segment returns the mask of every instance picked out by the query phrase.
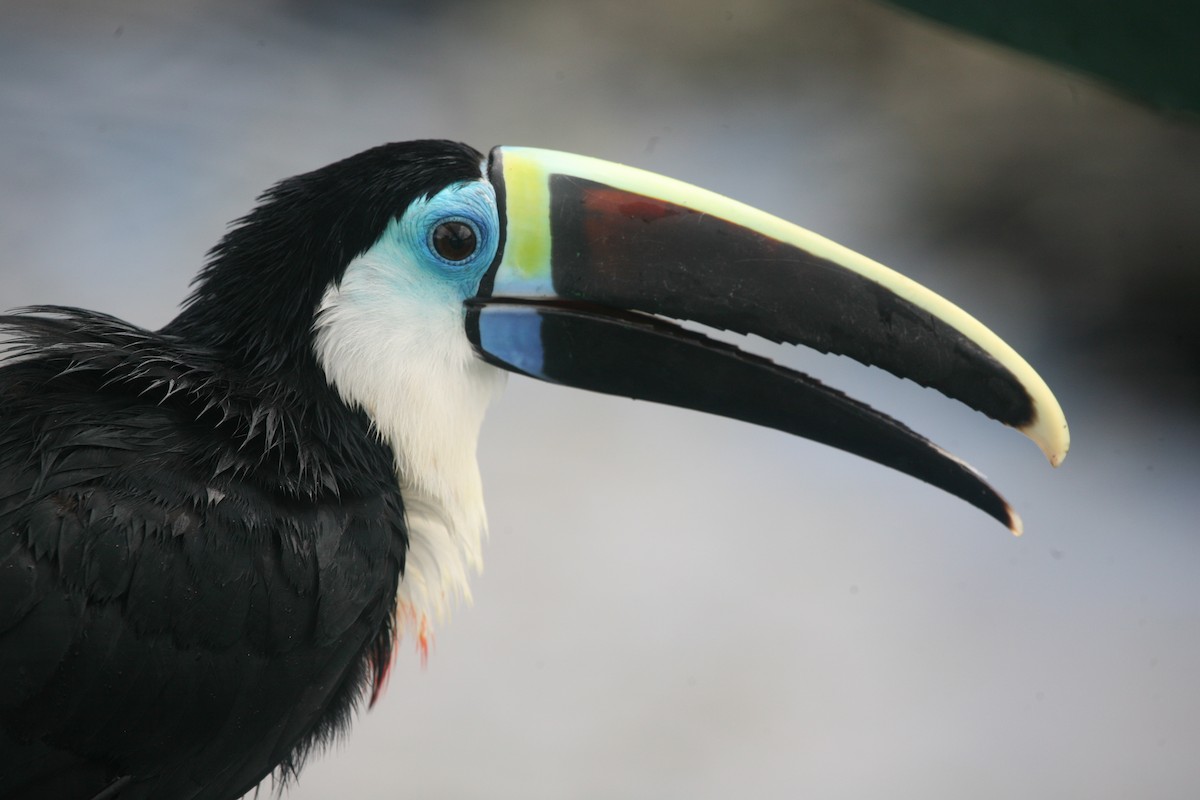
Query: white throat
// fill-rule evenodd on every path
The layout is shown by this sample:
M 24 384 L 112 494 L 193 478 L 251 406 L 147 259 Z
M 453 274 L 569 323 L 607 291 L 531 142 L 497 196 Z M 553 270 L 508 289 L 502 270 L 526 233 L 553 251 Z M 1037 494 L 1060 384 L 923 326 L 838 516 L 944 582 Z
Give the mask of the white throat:
M 347 404 L 363 408 L 396 455 L 396 470 L 406 513 L 409 541 L 405 570 L 397 596 L 399 626 L 416 625 L 421 648 L 432 620 L 442 620 L 460 598 L 470 602 L 469 574 L 482 568 L 481 545 L 487 529 L 481 481 L 476 456 L 478 435 L 487 406 L 503 386 L 506 374 L 476 357 L 465 334 L 461 298 L 431 296 L 430 284 L 396 269 L 395 261 L 371 249 L 350 263 L 340 284 L 327 288 L 314 321 L 314 353 L 329 380 Z

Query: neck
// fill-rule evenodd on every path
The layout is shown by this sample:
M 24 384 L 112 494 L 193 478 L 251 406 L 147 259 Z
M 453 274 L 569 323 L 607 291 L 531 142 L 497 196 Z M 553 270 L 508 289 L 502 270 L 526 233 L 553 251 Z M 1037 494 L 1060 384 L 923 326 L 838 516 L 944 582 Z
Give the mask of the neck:
M 504 373 L 484 363 L 474 354 L 464 334 L 461 309 L 450 303 L 434 307 L 416 300 L 407 308 L 398 306 L 394 296 L 386 303 L 372 302 L 377 293 L 374 271 L 369 263 L 358 263 L 348 270 L 341 284 L 328 287 L 316 315 L 314 351 L 324 374 L 349 406 L 362 408 L 396 455 L 395 471 L 405 506 L 409 539 L 404 575 L 397 596 L 399 624 L 416 624 L 422 640 L 431 620 L 443 618 L 459 599 L 470 601 L 469 574 L 482 568 L 481 547 L 487 525 L 476 452 L 479 430 L 488 404 L 503 385 Z

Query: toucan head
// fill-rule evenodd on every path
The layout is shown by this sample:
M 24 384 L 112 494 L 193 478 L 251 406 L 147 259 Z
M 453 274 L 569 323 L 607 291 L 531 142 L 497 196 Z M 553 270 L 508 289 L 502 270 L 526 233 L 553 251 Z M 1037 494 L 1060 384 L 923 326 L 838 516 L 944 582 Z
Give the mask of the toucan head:
M 365 409 L 382 436 L 393 445 L 413 534 L 407 582 L 423 583 L 434 607 L 449 586 L 465 592 L 465 569 L 478 563 L 479 532 L 485 526 L 474 449 L 485 406 L 507 371 L 554 383 L 716 413 L 812 439 L 902 471 L 964 499 L 1019 533 L 1020 521 L 1002 497 L 972 468 L 885 414 L 801 374 L 677 324 L 682 321 L 844 355 L 932 388 L 1028 435 L 1056 466 L 1067 454 L 1069 439 L 1064 414 L 1046 384 L 1016 352 L 969 314 L 910 279 L 794 224 L 687 183 L 597 159 L 526 147 L 495 147 L 487 157 L 461 144 L 427 141 L 387 145 L 283 183 L 216 249 L 188 312 L 200 313 L 221 295 L 227 305 L 253 298 L 244 332 L 222 325 L 223 337 L 254 343 L 284 336 L 262 332 L 297 318 L 305 327 L 304 347 L 347 403 Z M 420 541 L 420 529 L 440 531 L 447 545 Z M 449 547 L 458 558 L 434 552 Z

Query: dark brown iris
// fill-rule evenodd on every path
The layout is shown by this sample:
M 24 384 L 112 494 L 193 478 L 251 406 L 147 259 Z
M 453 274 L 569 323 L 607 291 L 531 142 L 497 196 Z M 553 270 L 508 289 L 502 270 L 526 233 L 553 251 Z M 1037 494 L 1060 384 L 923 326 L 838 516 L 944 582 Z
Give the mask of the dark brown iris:
M 449 220 L 439 224 L 434 230 L 432 240 L 435 251 L 444 259 L 455 262 L 462 261 L 470 257 L 477 250 L 477 238 L 475 232 L 471 226 L 463 222 L 455 220 Z

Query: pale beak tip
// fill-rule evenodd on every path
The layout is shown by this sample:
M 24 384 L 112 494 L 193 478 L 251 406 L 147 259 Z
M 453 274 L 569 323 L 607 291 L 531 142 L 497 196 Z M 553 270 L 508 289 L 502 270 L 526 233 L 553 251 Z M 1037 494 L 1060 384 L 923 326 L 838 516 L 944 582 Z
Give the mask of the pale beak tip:
M 1020 428 L 1023 433 L 1037 444 L 1053 467 L 1059 467 L 1067 456 L 1070 446 L 1070 434 L 1068 425 L 1059 407 L 1055 405 L 1052 414 L 1038 414 L 1032 423 Z

